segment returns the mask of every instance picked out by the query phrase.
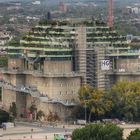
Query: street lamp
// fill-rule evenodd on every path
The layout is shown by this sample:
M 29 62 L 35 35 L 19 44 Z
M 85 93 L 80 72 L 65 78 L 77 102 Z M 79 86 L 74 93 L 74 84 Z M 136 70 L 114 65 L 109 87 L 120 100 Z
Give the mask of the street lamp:
M 85 125 L 87 122 L 87 106 L 85 101 Z

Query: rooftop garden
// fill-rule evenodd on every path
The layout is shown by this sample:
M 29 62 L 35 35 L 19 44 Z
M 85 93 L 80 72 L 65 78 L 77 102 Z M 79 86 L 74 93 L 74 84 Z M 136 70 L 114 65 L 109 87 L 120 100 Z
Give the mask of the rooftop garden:
M 55 26 L 64 26 L 68 25 L 75 26 L 81 25 L 90 26 L 105 26 L 106 28 L 107 24 L 105 22 L 96 20 L 81 21 L 68 20 L 62 21 L 58 20 L 60 21 L 56 20 L 42 20 L 44 21 L 40 21 L 39 24 L 39 25 L 44 26 L 48 26 L 46 25 L 50 26 L 48 25 Z

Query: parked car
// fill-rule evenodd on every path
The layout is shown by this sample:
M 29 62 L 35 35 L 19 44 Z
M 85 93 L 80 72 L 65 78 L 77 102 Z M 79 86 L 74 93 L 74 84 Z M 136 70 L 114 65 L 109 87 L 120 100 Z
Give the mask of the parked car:
M 72 140 L 72 138 L 71 134 L 64 134 L 66 135 L 60 134 L 54 134 L 54 140 Z

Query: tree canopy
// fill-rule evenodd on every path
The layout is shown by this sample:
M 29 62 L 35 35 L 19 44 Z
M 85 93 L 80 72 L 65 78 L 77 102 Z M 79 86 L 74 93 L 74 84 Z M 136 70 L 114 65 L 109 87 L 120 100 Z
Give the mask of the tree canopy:
M 87 140 L 85 139 L 90 140 L 122 140 L 123 138 L 123 130 L 119 127 L 113 124 L 105 124 L 107 125 L 101 124 L 91 124 L 89 125 L 88 125 L 83 128 L 74 130 L 72 134 L 72 140 Z
M 104 91 L 97 89 L 95 89 L 87 85 L 82 86 L 80 90 L 79 91 L 79 95 L 80 105 L 84 108 L 86 108 L 88 113 L 87 113 L 89 117 L 89 122 L 91 117 L 92 119 L 93 117 L 98 119 L 103 118 L 118 118 L 122 120 L 122 119 L 126 121 L 139 121 L 140 119 L 140 82 L 133 82 L 123 81 L 117 83 L 108 91 Z M 92 118 L 91 116 L 92 114 Z
M 85 106 L 86 107 L 90 110 L 89 119 L 90 122 L 91 115 L 92 113 L 97 116 L 101 116 L 105 114 L 106 112 L 110 111 L 110 110 L 112 106 L 112 102 L 106 95 L 102 90 L 95 89 L 87 85 L 86 85 L 82 87 L 81 88 L 79 91 L 79 97 L 81 105 Z

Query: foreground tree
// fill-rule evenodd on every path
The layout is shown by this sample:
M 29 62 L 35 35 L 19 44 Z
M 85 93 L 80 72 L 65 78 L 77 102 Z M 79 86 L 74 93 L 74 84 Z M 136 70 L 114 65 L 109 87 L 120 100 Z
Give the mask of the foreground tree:
M 102 90 L 95 89 L 87 85 L 86 85 L 82 87 L 81 88 L 79 91 L 79 96 L 80 102 L 82 106 L 87 108 L 90 111 L 89 116 L 89 121 L 90 121 L 92 113 L 96 116 L 98 116 L 98 117 L 103 115 L 107 112 L 111 110 L 112 104 L 112 102 L 106 95 Z
M 85 119 L 85 110 L 84 106 L 80 105 L 77 105 L 77 107 L 76 105 L 72 111 L 72 117 L 75 119 L 83 119 L 81 120 Z M 87 112 L 88 115 L 88 110 L 86 110 Z
M 72 140 L 122 140 L 123 138 L 123 130 L 117 126 L 113 124 L 105 124 L 107 125 L 101 124 L 90 124 L 92 125 L 88 125 L 83 128 L 74 130 L 72 134 Z
M 132 131 L 127 139 L 128 140 L 140 140 L 140 130 L 139 129 L 135 129 L 137 130 Z

